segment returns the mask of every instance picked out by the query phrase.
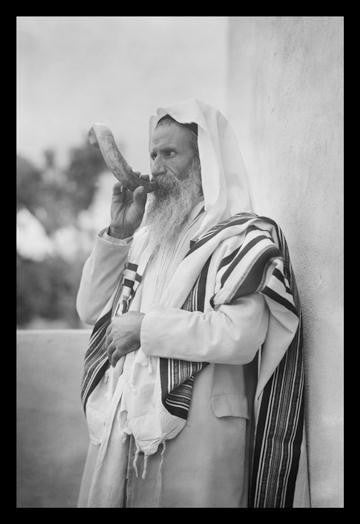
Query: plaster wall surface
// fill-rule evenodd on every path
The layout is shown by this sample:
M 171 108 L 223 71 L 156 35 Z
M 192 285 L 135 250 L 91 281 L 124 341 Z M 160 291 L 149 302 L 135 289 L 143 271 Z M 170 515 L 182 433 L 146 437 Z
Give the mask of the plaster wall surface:
M 227 115 L 233 124 L 239 141 L 253 191 L 256 212 L 276 220 L 286 236 L 303 306 L 305 363 L 306 367 L 306 396 L 311 498 L 313 507 L 342 507 L 343 501 L 343 146 L 343 17 L 235 17 L 229 19 L 228 50 L 228 106 Z

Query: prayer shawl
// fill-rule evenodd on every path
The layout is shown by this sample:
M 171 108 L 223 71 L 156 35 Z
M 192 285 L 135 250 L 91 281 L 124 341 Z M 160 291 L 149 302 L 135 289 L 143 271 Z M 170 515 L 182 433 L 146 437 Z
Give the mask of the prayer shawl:
M 280 228 L 271 219 L 251 213 L 237 213 L 212 227 L 192 241 L 188 252 L 176 271 L 166 291 L 163 304 L 172 307 L 181 307 L 190 311 L 203 311 L 209 305 L 204 303 L 207 272 L 211 256 L 222 241 L 235 236 L 240 240 L 237 248 L 219 264 L 217 277 L 219 284 L 209 303 L 213 310 L 223 304 L 230 304 L 239 297 L 260 292 L 265 298 L 270 314 L 267 338 L 258 353 L 258 380 L 254 406 L 255 422 L 251 478 L 249 488 L 249 507 L 292 507 L 303 435 L 304 413 L 304 371 L 303 367 L 301 313 L 299 299 L 286 241 Z M 124 432 L 133 434 L 138 447 L 146 456 L 157 451 L 160 443 L 175 437 L 184 428 L 190 407 L 194 380 L 207 363 L 151 357 L 152 365 L 156 362 L 156 369 L 147 371 L 146 364 L 147 358 L 141 349 L 131 354 L 140 366 L 142 373 L 132 381 L 132 386 L 141 388 L 141 380 L 149 380 L 153 387 L 149 406 L 155 406 L 152 412 L 144 413 L 130 387 L 123 390 L 118 402 L 125 405 L 119 413 L 125 415 Z M 105 331 L 113 315 L 126 313 L 131 306 L 131 302 L 141 281 L 148 258 L 140 248 L 137 254 L 129 252 L 129 260 L 115 294 L 112 310 L 99 319 L 94 327 L 86 354 L 81 393 L 84 410 L 88 398 L 109 365 L 104 346 Z M 281 332 L 291 333 L 291 343 L 285 347 L 281 342 Z

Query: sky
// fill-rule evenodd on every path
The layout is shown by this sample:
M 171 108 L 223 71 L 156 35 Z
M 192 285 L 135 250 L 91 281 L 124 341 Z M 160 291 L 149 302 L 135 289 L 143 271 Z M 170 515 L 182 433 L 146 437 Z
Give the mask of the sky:
M 17 17 L 17 151 L 39 165 L 43 162 L 43 150 L 50 147 L 56 149 L 59 165 L 66 163 L 68 148 L 81 144 L 93 122 L 103 122 L 111 128 L 116 139 L 122 144 L 126 159 L 133 168 L 144 173 L 149 173 L 148 142 L 148 120 L 158 106 L 167 105 L 193 97 L 215 106 L 226 115 L 227 37 L 227 17 Z

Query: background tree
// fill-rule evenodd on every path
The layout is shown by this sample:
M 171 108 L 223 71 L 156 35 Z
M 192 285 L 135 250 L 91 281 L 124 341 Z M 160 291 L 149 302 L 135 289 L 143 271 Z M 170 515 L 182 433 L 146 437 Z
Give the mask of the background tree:
M 106 169 L 101 153 L 86 141 L 70 150 L 68 164 L 61 170 L 57 164 L 55 151 L 51 149 L 44 150 L 44 165 L 40 168 L 21 155 L 17 156 L 17 209 L 26 208 L 41 222 L 47 234 L 51 236 L 58 230 L 69 226 L 78 227 L 78 214 L 90 206 L 96 193 L 98 178 Z M 75 298 L 80 279 L 84 258 L 81 254 L 70 261 L 58 255 L 49 256 L 40 261 L 26 258 L 17 253 L 17 323 L 19 327 L 25 326 L 34 319 L 39 318 L 50 320 L 62 320 L 70 327 L 79 327 L 80 323 L 75 306 Z

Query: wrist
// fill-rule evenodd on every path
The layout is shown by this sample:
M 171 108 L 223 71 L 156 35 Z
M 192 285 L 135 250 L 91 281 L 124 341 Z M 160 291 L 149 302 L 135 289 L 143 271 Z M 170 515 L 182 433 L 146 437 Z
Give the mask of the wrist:
M 108 226 L 107 234 L 112 237 L 120 239 L 124 239 L 132 236 L 133 235 L 133 231 L 126 230 L 123 228 L 119 228 L 110 224 L 109 228 Z

